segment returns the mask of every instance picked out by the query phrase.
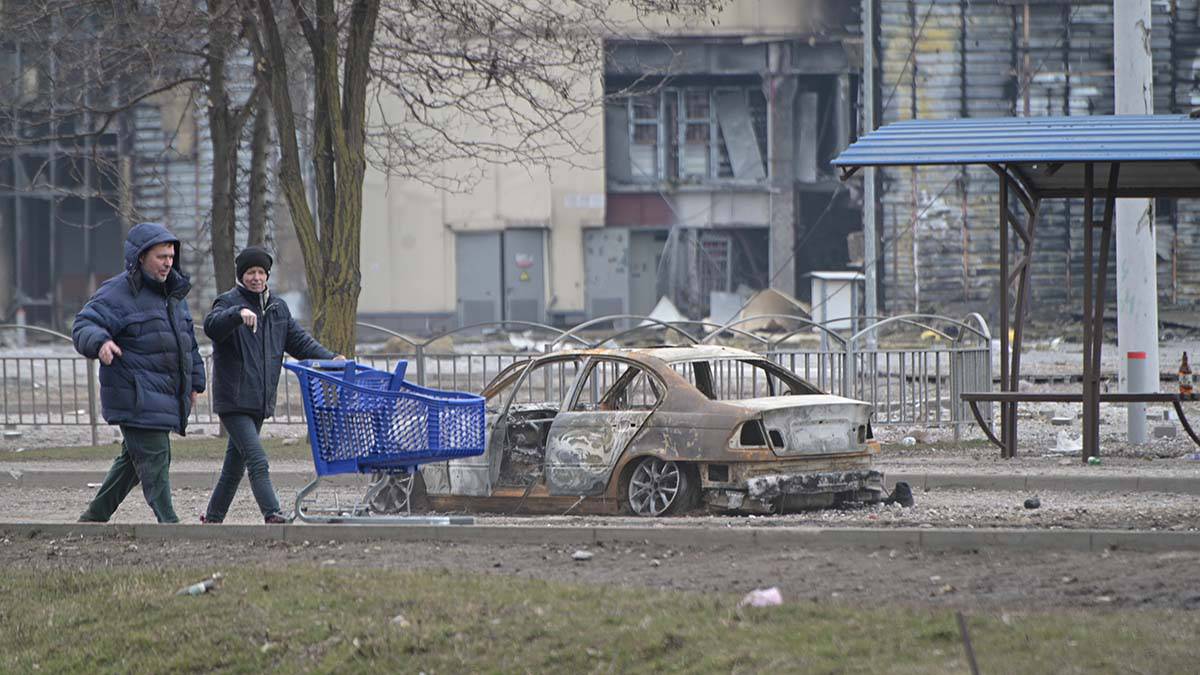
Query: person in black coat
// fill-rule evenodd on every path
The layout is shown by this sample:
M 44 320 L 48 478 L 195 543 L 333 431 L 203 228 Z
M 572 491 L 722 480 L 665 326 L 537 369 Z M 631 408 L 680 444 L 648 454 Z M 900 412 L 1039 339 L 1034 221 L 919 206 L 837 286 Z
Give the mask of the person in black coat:
M 236 258 L 237 284 L 233 289 L 219 296 L 204 321 L 204 331 L 213 342 L 213 407 L 230 436 L 222 471 L 202 521 L 208 523 L 223 522 L 243 474 L 248 472 L 253 493 L 266 523 L 282 523 L 288 520 L 281 510 L 269 476 L 269 462 L 259 436 L 263 420 L 272 416 L 285 352 L 297 359 L 343 359 L 316 341 L 293 319 L 286 303 L 268 292 L 267 285 L 273 261 L 268 252 L 259 247 L 246 247 Z
M 188 418 L 197 394 L 205 390 L 205 373 L 195 338 L 192 318 L 185 299 L 191 287 L 189 278 L 178 268 L 179 240 L 164 227 L 155 223 L 140 223 L 130 229 L 125 242 L 125 272 L 106 281 L 78 313 L 72 327 L 74 347 L 83 357 L 100 359 L 101 411 L 108 424 L 119 425 L 123 436 L 122 450 L 80 522 L 107 522 L 129 492 L 140 482 L 145 497 L 159 522 L 179 522 L 172 505 L 169 481 L 170 450 L 169 431 L 185 435 Z

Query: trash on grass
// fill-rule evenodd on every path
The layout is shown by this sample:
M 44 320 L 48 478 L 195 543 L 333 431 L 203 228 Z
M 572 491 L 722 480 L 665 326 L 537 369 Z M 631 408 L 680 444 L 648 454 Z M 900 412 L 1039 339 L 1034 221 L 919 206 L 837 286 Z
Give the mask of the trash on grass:
M 201 581 L 183 588 L 177 591 L 176 595 L 181 595 L 197 596 L 213 590 L 219 587 L 223 579 L 223 573 L 217 572 L 210 577 Z
M 750 606 L 753 607 L 760 607 L 777 606 L 782 605 L 782 596 L 777 586 L 764 589 L 755 589 L 746 594 L 738 604 L 738 607 Z
M 590 560 L 595 556 L 592 552 L 585 550 L 576 550 L 572 555 L 572 559 L 576 561 L 586 561 Z
M 1024 508 L 1032 510 L 1040 508 L 1041 504 L 1040 499 L 1036 496 L 1029 498 L 1024 501 Z
M 901 444 L 905 446 L 915 446 L 917 443 L 917 439 L 912 436 L 906 436 L 901 440 Z

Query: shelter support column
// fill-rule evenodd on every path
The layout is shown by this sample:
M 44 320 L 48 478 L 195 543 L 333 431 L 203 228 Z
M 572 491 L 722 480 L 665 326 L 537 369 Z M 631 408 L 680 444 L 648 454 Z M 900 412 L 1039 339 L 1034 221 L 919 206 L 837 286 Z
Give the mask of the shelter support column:
M 1095 184 L 1094 164 L 1085 164 L 1084 180 L 1085 283 L 1084 294 L 1083 395 L 1083 437 L 1081 460 L 1085 463 L 1090 457 L 1099 456 L 1099 410 L 1101 355 L 1104 338 L 1104 322 L 1106 287 L 1113 232 L 1120 167 L 1119 163 L 1110 163 L 1105 199 L 1105 210 L 1102 222 L 1097 223 L 1094 219 Z M 1096 227 L 1101 230 L 1098 267 L 1093 264 L 1093 231 Z
M 1040 201 L 1031 195 L 1018 181 L 1014 180 L 1008 167 L 992 165 L 1000 180 L 1000 275 L 999 282 L 1001 392 L 1019 392 L 1019 381 L 1024 322 L 1030 295 L 1030 279 L 1037 227 L 1040 211 Z M 1002 458 L 1015 457 L 1017 444 L 1017 410 L 1015 402 L 1000 402 Z M 1023 225 L 1010 209 L 1010 195 L 1015 195 L 1024 207 L 1027 217 Z M 1010 228 L 1021 245 L 1020 256 L 1014 261 L 1010 261 Z

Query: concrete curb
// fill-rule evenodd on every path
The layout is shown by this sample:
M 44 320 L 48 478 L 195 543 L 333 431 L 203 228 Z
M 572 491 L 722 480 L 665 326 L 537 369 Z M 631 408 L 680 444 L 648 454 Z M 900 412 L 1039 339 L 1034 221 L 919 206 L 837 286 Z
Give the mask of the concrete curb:
M 1027 530 L 1011 529 L 841 528 L 782 527 L 760 528 L 636 527 L 562 527 L 479 525 L 467 526 L 382 525 L 236 525 L 212 526 L 185 524 L 161 525 L 154 524 L 0 523 L 1 536 L 24 539 L 111 538 L 150 541 L 218 541 L 235 542 L 278 541 L 296 543 L 307 541 L 359 541 L 374 540 L 479 544 L 535 545 L 547 544 L 572 546 L 645 544 L 672 548 L 709 549 L 769 549 L 901 548 L 928 551 L 1020 550 L 1096 552 L 1112 549 L 1135 551 L 1200 551 L 1200 532 L 1085 530 Z
M 1200 496 L 1200 478 L 1165 476 L 1070 475 L 1062 474 L 1036 475 L 952 473 L 909 473 L 895 472 L 884 475 L 889 486 L 899 481 L 906 481 L 915 489 L 935 489 L 942 488 L 996 490 L 1025 492 L 1050 491 L 1123 493 L 1136 492 L 1161 492 Z M 0 472 L 0 487 L 85 488 L 91 483 L 100 483 L 104 478 L 104 472 L 78 471 L 51 471 L 41 470 L 21 471 Z M 172 471 L 170 478 L 173 488 L 213 489 L 219 475 L 218 469 L 212 471 Z M 273 471 L 271 477 L 276 486 L 298 487 L 310 481 L 314 476 L 313 472 Z M 325 483 L 334 486 L 360 484 L 361 478 L 355 475 L 328 476 Z

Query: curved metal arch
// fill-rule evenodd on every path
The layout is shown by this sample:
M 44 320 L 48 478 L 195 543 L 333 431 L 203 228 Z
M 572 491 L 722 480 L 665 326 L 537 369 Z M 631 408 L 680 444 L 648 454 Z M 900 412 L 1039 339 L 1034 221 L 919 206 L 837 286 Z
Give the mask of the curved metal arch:
M 720 334 L 720 330 L 722 325 L 715 322 L 705 321 L 696 321 L 690 320 L 686 321 L 672 322 L 681 325 L 699 326 L 701 328 L 714 327 L 714 332 L 706 333 L 704 337 L 700 339 L 700 344 L 705 344 L 709 337 Z M 765 344 L 769 343 L 768 339 L 745 330 L 734 328 L 729 328 L 728 331 L 740 336 L 752 339 Z
M 844 346 L 847 341 L 834 331 L 819 323 L 795 315 L 775 314 L 765 314 L 741 318 L 724 324 L 704 338 L 702 342 L 707 341 L 708 338 L 721 332 L 750 321 L 765 319 L 775 319 L 799 322 L 806 327 L 817 328 Z M 784 338 L 797 334 L 803 328 L 787 334 Z M 778 342 L 767 339 L 766 344 L 770 346 Z
M 961 341 L 961 339 L 952 338 L 944 332 L 916 320 L 921 319 L 932 319 L 961 327 L 977 335 L 982 339 L 990 340 L 990 333 L 986 331 L 986 324 L 980 316 L 975 315 L 981 323 L 985 330 L 983 331 L 965 322 L 940 315 L 926 314 L 906 314 L 890 317 L 858 317 L 862 319 L 875 320 L 873 324 L 862 329 L 849 338 L 849 342 L 855 342 L 865 335 L 889 324 L 898 322 L 916 326 L 925 329 L 933 331 L 949 341 Z
M 620 315 L 611 315 L 599 317 L 586 321 L 575 326 L 562 334 L 547 346 L 551 350 L 563 339 L 569 337 L 585 345 L 592 346 L 577 336 L 577 332 L 594 325 L 610 321 L 625 320 L 650 321 L 662 325 L 665 323 L 647 316 L 622 314 Z M 612 339 L 611 335 L 604 340 Z
M 968 321 L 973 321 L 979 324 L 979 330 L 974 330 L 975 333 L 986 342 L 990 344 L 991 338 L 990 328 L 983 316 L 976 312 L 970 312 L 964 319 L 964 323 Z M 963 338 L 961 333 L 958 342 Z
M 419 345 L 407 336 L 387 328 L 377 325 L 365 322 L 358 321 L 355 325 L 362 327 L 368 328 L 382 332 L 398 338 L 404 341 L 415 348 Z
M 19 329 L 37 332 L 60 338 L 68 342 L 73 344 L 73 339 L 72 337 L 56 331 L 38 326 L 15 324 L 0 324 L 0 329 Z
M 557 344 L 558 340 L 568 335 L 569 333 L 548 325 L 534 322 L 512 320 L 485 322 L 458 327 L 431 337 L 419 346 L 425 347 L 441 338 L 474 329 L 488 327 L 519 326 L 539 329 L 558 334 L 557 339 L 550 344 Z M 583 345 L 589 344 L 582 339 L 574 338 Z
M 695 345 L 699 344 L 696 338 L 691 335 L 675 324 L 685 322 L 666 322 L 649 317 L 644 317 L 641 324 L 608 336 L 590 345 L 591 348 L 596 348 L 604 343 L 636 332 L 647 328 L 656 327 L 660 327 L 674 331 Z M 649 321 L 653 325 L 646 325 L 644 321 Z

